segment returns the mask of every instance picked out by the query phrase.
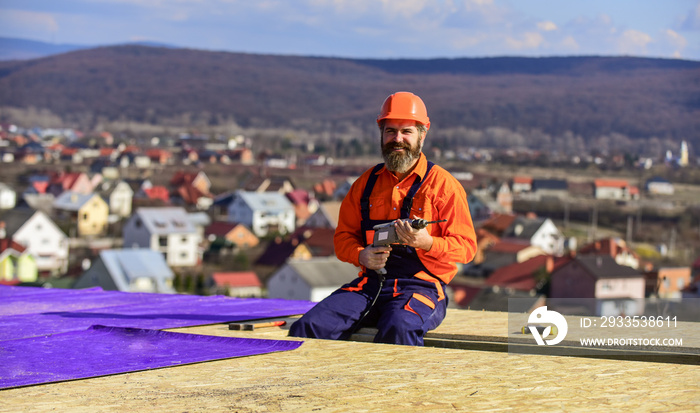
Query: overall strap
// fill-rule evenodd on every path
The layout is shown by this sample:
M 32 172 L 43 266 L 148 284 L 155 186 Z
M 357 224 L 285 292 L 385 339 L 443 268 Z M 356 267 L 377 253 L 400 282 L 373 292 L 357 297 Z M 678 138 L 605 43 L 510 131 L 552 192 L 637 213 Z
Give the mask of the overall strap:
M 369 199 L 372 192 L 374 186 L 377 180 L 377 174 L 380 169 L 384 166 L 384 163 L 380 163 L 375 166 L 369 176 L 367 181 L 360 201 L 361 215 L 363 220 L 369 221 Z
M 416 177 L 412 185 L 403 201 L 401 209 L 401 219 L 405 219 L 412 218 L 409 216 L 412 207 L 413 199 L 415 195 L 422 185 L 425 179 L 421 180 L 420 176 L 416 176 Z M 423 178 L 426 178 L 434 165 L 434 163 L 428 160 L 426 172 Z

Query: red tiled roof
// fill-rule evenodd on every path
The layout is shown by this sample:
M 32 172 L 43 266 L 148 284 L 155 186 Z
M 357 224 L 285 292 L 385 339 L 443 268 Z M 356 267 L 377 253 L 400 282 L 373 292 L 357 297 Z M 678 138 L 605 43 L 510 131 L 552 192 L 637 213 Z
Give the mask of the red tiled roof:
M 513 183 L 526 183 L 531 184 L 533 180 L 532 177 L 522 176 L 515 176 L 513 179 Z
M 494 214 L 493 216 L 482 224 L 481 227 L 492 231 L 498 234 L 503 233 L 512 223 L 515 220 L 516 216 L 512 214 Z
M 555 257 L 548 255 L 540 255 L 523 262 L 511 264 L 497 269 L 485 280 L 486 284 L 492 286 L 496 285 L 523 291 L 528 291 L 537 288 L 538 280 L 533 276 L 542 268 L 550 273 L 572 259 L 570 256 L 560 257 Z
M 629 185 L 628 181 L 624 180 L 604 179 L 596 179 L 593 184 L 597 187 L 607 187 L 624 188 L 629 186 Z
M 199 198 L 205 196 L 200 190 L 190 184 L 186 184 L 178 187 L 177 190 L 178 193 L 187 204 L 194 205 L 196 204 Z
M 302 204 L 306 205 L 310 202 L 310 197 L 308 192 L 302 189 L 296 189 L 284 194 L 293 204 L 298 205 Z
M 526 248 L 531 247 L 530 243 L 526 241 L 501 240 L 494 244 L 488 252 L 497 252 L 512 253 L 516 253 Z
M 210 235 L 214 235 L 220 237 L 227 235 L 231 231 L 240 224 L 239 223 L 219 221 L 215 221 L 217 222 L 213 222 L 205 228 L 205 234 L 206 236 Z
M 0 239 L 0 253 L 5 251 L 6 250 L 11 248 L 19 253 L 23 253 L 26 249 L 26 247 L 14 241 L 10 238 L 2 238 L 4 239 Z
M 216 285 L 220 286 L 237 287 L 262 287 L 262 284 L 255 272 L 214 272 L 212 277 Z
M 152 186 L 154 187 L 144 189 L 143 191 L 149 199 L 158 199 L 163 201 L 169 204 L 169 194 L 167 189 L 163 186 Z
M 170 182 L 171 185 L 176 186 L 187 184 L 191 184 L 195 179 L 197 175 L 196 173 L 192 173 L 184 171 L 177 171 L 173 176 Z

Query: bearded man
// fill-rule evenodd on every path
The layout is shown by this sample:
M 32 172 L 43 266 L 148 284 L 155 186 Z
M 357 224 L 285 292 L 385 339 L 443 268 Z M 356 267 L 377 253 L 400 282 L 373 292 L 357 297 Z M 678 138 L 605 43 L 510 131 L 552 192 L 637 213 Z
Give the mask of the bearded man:
M 446 315 L 447 299 L 445 288 L 457 272 L 457 263 L 469 263 L 476 252 L 476 238 L 464 188 L 450 173 L 426 159 L 422 149 L 430 124 L 425 105 L 421 98 L 410 92 L 398 92 L 386 97 L 377 119 L 381 136 L 381 151 L 385 162 L 367 170 L 354 183 L 341 205 L 334 243 L 337 258 L 361 268 L 358 278 L 342 287 L 317 304 L 290 327 L 290 336 L 329 339 L 347 339 L 361 326 L 377 327 L 374 342 L 422 346 L 425 334 L 439 325 Z M 399 242 L 390 246 L 373 246 L 374 225 L 392 222 Z M 409 222 L 414 218 L 441 222 L 419 229 L 413 228 Z

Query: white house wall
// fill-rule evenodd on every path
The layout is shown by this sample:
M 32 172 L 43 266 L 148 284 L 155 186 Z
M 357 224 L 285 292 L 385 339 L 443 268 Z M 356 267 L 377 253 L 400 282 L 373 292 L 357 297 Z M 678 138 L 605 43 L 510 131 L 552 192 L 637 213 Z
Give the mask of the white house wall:
M 532 238 L 531 244 L 542 248 L 546 253 L 556 255 L 562 255 L 564 250 L 564 237 L 551 220 L 547 219 L 543 223 L 542 225 Z
M 47 271 L 64 272 L 67 270 L 69 250 L 67 236 L 60 230 L 56 224 L 52 221 L 42 212 L 36 212 L 14 235 L 15 241 L 27 247 L 27 252 L 34 256 L 39 271 Z
M 0 189 L 0 209 L 13 209 L 16 205 L 16 193 L 11 189 L 7 188 L 5 189 Z
M 166 261 L 169 266 L 179 267 L 180 266 L 194 266 L 198 263 L 199 237 L 195 234 L 168 234 L 167 249 L 167 257 Z
M 109 203 L 111 212 L 121 217 L 127 217 L 131 215 L 132 209 L 133 191 L 128 187 L 128 183 L 120 182 L 111 194 Z

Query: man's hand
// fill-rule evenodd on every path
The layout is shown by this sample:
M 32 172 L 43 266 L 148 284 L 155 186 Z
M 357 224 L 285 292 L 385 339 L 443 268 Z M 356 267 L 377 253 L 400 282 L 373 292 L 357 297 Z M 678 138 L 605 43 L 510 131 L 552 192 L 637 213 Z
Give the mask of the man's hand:
M 433 239 L 425 227 L 419 230 L 414 228 L 405 220 L 397 220 L 394 225 L 395 225 L 396 233 L 400 243 L 416 248 L 422 249 L 428 252 L 432 247 L 433 243 Z
M 390 254 L 391 248 L 390 246 L 377 246 L 375 247 L 370 245 L 361 251 L 359 255 L 359 263 L 365 268 L 373 270 L 377 270 L 384 267 L 388 258 Z

